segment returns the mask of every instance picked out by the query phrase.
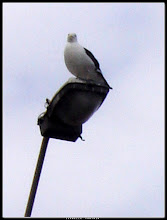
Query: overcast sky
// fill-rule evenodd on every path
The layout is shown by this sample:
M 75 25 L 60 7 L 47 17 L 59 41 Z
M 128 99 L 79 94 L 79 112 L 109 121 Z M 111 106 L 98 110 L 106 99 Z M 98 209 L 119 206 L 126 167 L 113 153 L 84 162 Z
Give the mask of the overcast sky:
M 50 139 L 31 217 L 164 217 L 164 3 L 158 3 L 8 3 L 3 3 L 3 217 L 23 217 L 25 210 L 42 139 L 37 122 L 38 115 L 45 111 L 44 105 L 46 97 L 51 99 L 58 89 L 72 76 L 68 71 L 64 63 L 63 53 L 68 32 L 73 32 L 77 34 L 79 43 L 91 51 L 98 60 L 105 77 L 113 89 L 109 93 L 100 109 L 83 125 L 82 135 L 86 142 L 79 139 L 74 143 L 55 139 Z

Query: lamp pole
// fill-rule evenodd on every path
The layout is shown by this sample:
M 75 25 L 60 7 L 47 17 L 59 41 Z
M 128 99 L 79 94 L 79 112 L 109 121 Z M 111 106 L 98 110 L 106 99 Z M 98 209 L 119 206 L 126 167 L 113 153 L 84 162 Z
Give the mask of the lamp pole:
M 43 138 L 39 155 L 29 196 L 25 213 L 24 217 L 30 217 L 32 210 L 38 185 L 42 168 L 47 147 L 49 138 L 53 138 L 62 140 L 71 141 L 75 142 L 79 136 L 83 140 L 81 136 L 82 130 L 82 124 L 86 122 L 93 114 L 94 112 L 98 110 L 101 105 L 109 92 L 109 88 L 93 83 L 74 78 L 70 78 L 54 96 L 51 101 L 46 100 L 48 105 L 47 107 L 47 111 L 42 113 L 38 118 L 38 122 L 37 123 L 40 127 L 41 134 Z
M 40 176 L 43 164 L 46 151 L 49 139 L 49 137 L 43 137 L 43 138 L 40 151 L 38 158 L 37 165 L 36 164 L 36 169 L 35 171 L 33 180 L 30 193 L 29 196 L 25 213 L 25 217 L 30 217 L 31 215 L 32 210 L 33 206 L 36 193 L 37 189 Z

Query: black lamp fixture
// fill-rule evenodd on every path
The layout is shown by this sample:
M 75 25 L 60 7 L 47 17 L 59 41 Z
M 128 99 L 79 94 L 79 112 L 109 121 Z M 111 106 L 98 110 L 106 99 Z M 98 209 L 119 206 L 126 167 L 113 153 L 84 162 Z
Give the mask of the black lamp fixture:
M 40 126 L 41 136 L 47 137 L 70 141 L 76 141 L 78 137 L 81 137 L 82 129 L 82 124 L 86 122 L 99 108 L 103 102 L 107 95 L 109 91 L 108 87 L 101 86 L 97 84 L 89 82 L 89 83 L 85 81 L 78 79 L 72 77 L 67 81 L 53 97 L 51 101 L 48 101 L 47 111 L 41 115 L 38 119 L 38 125 Z

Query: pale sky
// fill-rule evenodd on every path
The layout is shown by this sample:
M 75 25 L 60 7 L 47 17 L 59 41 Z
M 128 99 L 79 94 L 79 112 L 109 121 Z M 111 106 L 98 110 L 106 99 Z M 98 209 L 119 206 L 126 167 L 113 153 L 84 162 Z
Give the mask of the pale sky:
M 109 93 L 100 109 L 83 125 L 82 135 L 85 140 L 84 142 L 79 139 L 74 143 L 50 138 L 31 217 L 164 217 L 164 211 L 164 3 L 3 3 L 3 217 L 23 217 L 25 210 L 42 139 L 37 122 L 38 115 L 45 111 L 44 105 L 46 97 L 51 99 L 60 87 L 72 76 L 65 67 L 63 53 L 68 32 L 73 32 L 77 34 L 79 43 L 91 51 L 98 60 L 104 75 L 108 82 L 113 88 Z

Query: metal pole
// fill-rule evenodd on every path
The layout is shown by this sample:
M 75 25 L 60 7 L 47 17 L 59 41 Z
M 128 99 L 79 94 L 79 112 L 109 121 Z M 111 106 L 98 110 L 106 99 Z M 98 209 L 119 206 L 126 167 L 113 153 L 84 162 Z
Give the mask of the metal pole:
M 40 151 L 36 167 L 32 184 L 31 189 L 29 196 L 25 213 L 25 217 L 30 217 L 31 215 L 32 210 L 34 201 L 35 199 L 35 197 L 37 189 L 40 176 L 41 172 L 44 159 L 47 147 L 47 146 L 49 139 L 48 137 L 44 137 L 42 142 Z

